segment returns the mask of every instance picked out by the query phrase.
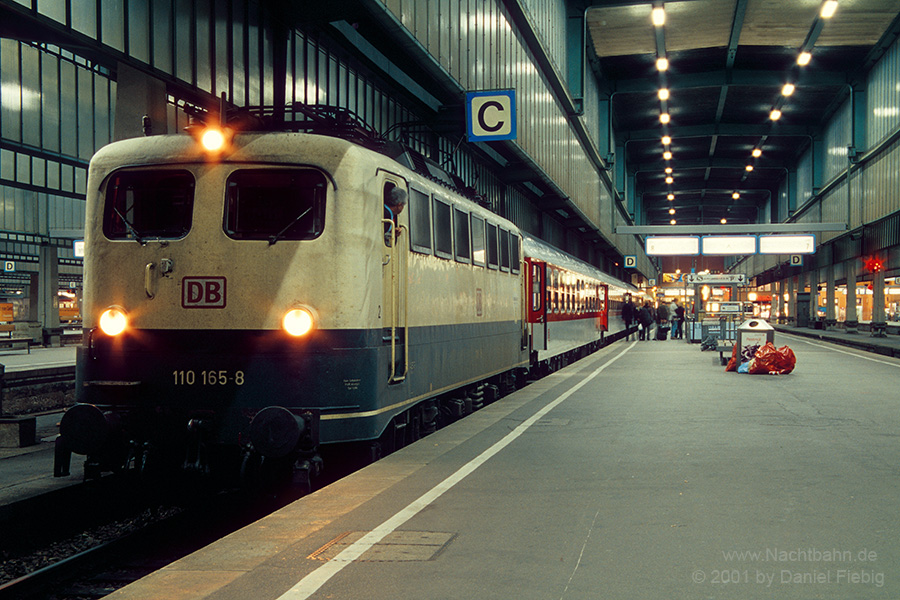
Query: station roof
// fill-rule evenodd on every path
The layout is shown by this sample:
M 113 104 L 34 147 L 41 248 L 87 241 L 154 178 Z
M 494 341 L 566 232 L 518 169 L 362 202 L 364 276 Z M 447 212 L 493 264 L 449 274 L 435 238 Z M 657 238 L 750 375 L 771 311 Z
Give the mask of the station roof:
M 758 222 L 761 208 L 776 194 L 781 181 L 835 112 L 850 95 L 851 85 L 863 90 L 866 74 L 900 32 L 900 0 L 839 0 L 833 18 L 822 17 L 823 0 L 684 0 L 676 1 L 600 0 L 584 4 L 591 57 L 601 85 L 601 95 L 609 94 L 616 141 L 624 150 L 627 171 L 636 174 L 635 191 L 643 199 L 644 224 L 705 224 Z M 665 24 L 653 26 L 652 8 L 664 7 Z M 808 50 L 811 59 L 806 66 L 798 66 L 798 56 Z M 660 56 L 669 59 L 666 71 L 656 69 Z M 794 84 L 793 93 L 786 97 L 783 92 L 786 83 Z M 660 99 L 660 88 L 669 90 L 669 99 Z M 773 108 L 782 111 L 778 121 L 771 118 Z M 665 168 L 671 167 L 672 182 L 667 184 Z M 668 124 L 661 123 L 662 112 L 671 116 Z M 762 151 L 758 158 L 751 155 L 754 149 Z M 668 161 L 663 156 L 667 149 L 672 155 Z M 672 140 L 664 147 L 663 136 Z

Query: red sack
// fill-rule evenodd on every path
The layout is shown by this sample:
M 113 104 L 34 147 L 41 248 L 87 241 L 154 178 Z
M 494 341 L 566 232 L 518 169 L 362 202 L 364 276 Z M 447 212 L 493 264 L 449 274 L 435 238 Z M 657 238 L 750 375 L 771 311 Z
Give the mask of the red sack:
M 777 375 L 790 373 L 795 368 L 796 362 L 796 358 L 792 350 L 787 346 L 776 349 L 773 343 L 768 342 L 757 351 L 749 366 L 748 373 L 753 374 L 770 374 Z
M 738 359 L 737 345 L 736 342 L 733 346 L 731 358 L 727 364 L 725 371 L 727 372 L 732 371 L 737 371 Z

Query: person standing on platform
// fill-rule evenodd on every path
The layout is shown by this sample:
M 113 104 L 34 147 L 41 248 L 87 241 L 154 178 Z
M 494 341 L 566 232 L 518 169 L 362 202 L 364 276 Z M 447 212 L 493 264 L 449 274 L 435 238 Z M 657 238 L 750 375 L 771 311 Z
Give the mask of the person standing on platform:
M 669 327 L 668 323 L 669 319 L 669 313 L 668 308 L 665 302 L 661 300 L 656 310 L 657 330 L 657 335 L 656 339 L 662 341 L 667 339 L 667 336 Z
M 683 328 L 685 313 L 684 307 L 680 305 L 679 300 L 675 298 L 674 305 L 675 303 L 673 323 L 672 339 L 683 339 Z
M 626 340 L 630 341 L 632 333 L 630 329 L 633 323 L 635 322 L 637 309 L 634 304 L 630 295 L 626 295 L 625 301 L 622 308 L 622 318 L 624 322 L 626 331 Z
M 651 340 L 650 331 L 652 327 L 653 319 L 653 315 L 652 308 L 649 301 L 645 301 L 644 305 L 641 308 L 638 313 L 639 333 L 639 340 Z

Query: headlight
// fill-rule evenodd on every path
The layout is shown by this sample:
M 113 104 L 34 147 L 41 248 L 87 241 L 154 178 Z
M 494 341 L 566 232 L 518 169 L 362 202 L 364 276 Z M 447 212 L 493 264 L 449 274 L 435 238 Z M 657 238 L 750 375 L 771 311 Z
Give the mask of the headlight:
M 291 335 L 297 337 L 304 336 L 314 329 L 315 325 L 315 320 L 312 311 L 306 308 L 296 308 L 287 312 L 283 318 L 282 325 L 285 331 Z
M 112 307 L 102 313 L 99 322 L 100 327 L 103 332 L 110 336 L 116 336 L 123 332 L 127 325 L 127 317 L 123 309 Z
M 213 128 L 209 128 L 202 133 L 201 138 L 201 143 L 206 150 L 212 152 L 218 152 L 224 148 L 226 141 L 226 137 L 223 131 Z

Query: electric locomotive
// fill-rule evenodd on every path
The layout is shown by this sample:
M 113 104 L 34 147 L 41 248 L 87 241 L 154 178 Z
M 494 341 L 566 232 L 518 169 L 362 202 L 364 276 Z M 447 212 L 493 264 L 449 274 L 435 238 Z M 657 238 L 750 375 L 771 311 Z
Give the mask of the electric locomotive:
M 67 475 L 71 453 L 86 455 L 85 477 L 94 477 L 105 471 L 188 472 L 212 476 L 225 482 L 246 480 L 268 467 L 305 485 L 321 466 L 320 449 L 340 444 L 377 442 L 391 450 L 495 397 L 500 385 L 512 386 L 530 364 L 522 266 L 522 238 L 515 226 L 455 191 L 438 171 L 422 176 L 422 156 L 395 148 L 377 151 L 339 137 L 299 132 L 232 132 L 220 128 L 215 146 L 200 144 L 196 135 L 166 135 L 119 141 L 99 150 L 90 163 L 87 204 L 83 343 L 77 354 L 77 403 L 62 417 L 54 474 Z

